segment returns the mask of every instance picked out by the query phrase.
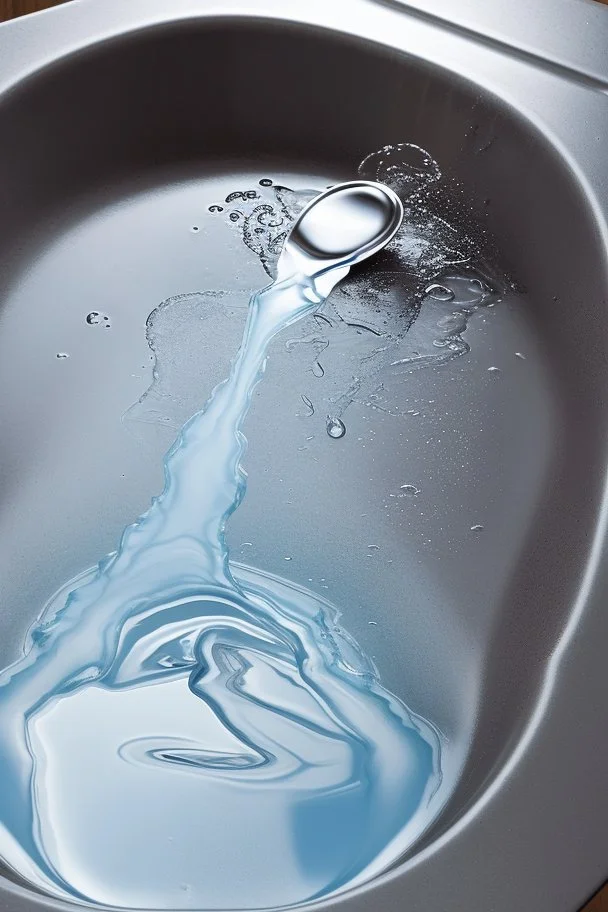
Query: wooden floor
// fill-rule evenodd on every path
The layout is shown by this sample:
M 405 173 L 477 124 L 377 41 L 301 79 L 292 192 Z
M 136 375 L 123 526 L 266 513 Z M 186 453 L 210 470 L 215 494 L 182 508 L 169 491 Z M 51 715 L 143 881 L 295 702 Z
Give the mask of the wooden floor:
M 57 5 L 66 0 L 0 0 L 0 21 L 26 14 L 39 11 L 43 9 Z M 608 912 L 608 884 L 607 884 L 581 912 Z M 533 912 L 533 910 L 514 910 L 514 912 Z M 608 0 L 601 0 L 599 1 L 608 4 Z
M 608 885 L 596 895 L 596 896 L 581 912 L 608 912 Z
M 64 0 L 0 0 L 0 21 L 29 13 L 38 11 L 58 4 Z

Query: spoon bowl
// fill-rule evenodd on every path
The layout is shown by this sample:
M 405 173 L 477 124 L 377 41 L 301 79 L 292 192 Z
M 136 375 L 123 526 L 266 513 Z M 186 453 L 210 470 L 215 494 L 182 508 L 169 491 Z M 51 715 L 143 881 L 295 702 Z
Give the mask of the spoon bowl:
M 284 279 L 288 273 L 298 272 L 310 278 L 339 270 L 340 274 L 334 283 L 346 275 L 350 267 L 368 258 L 382 249 L 392 240 L 403 220 L 403 206 L 398 196 L 388 187 L 378 182 L 358 180 L 337 184 L 315 197 L 301 212 L 285 242 L 278 266 L 278 279 Z

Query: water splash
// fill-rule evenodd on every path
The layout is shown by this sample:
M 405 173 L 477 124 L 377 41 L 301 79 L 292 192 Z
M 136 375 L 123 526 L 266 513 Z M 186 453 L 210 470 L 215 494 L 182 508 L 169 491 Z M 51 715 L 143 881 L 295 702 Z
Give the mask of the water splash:
M 165 460 L 165 488 L 144 515 L 125 530 L 117 551 L 54 595 L 28 634 L 23 657 L 0 674 L 0 856 L 13 872 L 58 898 L 136 909 L 263 909 L 300 903 L 333 893 L 373 876 L 400 856 L 436 814 L 443 799 L 439 740 L 433 728 L 381 687 L 374 664 L 341 626 L 337 609 L 312 592 L 264 572 L 229 563 L 224 528 L 245 494 L 243 422 L 264 369 L 269 342 L 283 326 L 312 312 L 322 298 L 292 278 L 252 297 L 242 344 L 228 379 L 216 387 L 205 408 L 186 423 Z M 212 294 L 204 300 L 221 316 L 225 303 Z
M 406 364 L 419 367 L 438 367 L 470 351 L 463 337 L 472 314 L 499 301 L 507 286 L 506 280 L 490 273 L 473 240 L 436 211 L 443 178 L 439 165 L 426 150 L 410 142 L 386 146 L 366 156 L 357 170 L 361 177 L 386 183 L 400 195 L 406 214 L 398 234 L 372 264 L 359 267 L 333 292 L 320 315 L 301 324 L 289 346 L 301 370 L 322 377 L 317 365 L 322 365 L 324 389 L 322 396 L 336 417 L 342 418 L 353 401 L 368 404 L 384 383 L 384 392 L 395 385 L 384 381 L 396 373 L 390 368 L 399 365 L 399 375 L 404 373 Z M 316 189 L 293 189 L 263 178 L 254 201 L 248 195 L 254 191 L 239 191 L 239 209 L 227 212 L 228 223 L 236 230 L 247 248 L 255 254 L 269 276 L 274 277 L 278 257 L 288 230 L 306 204 L 320 191 Z M 401 414 L 399 403 L 403 396 L 383 397 L 383 409 L 394 416 Z M 451 305 L 450 310 L 436 310 L 435 305 Z M 420 357 L 412 356 L 412 351 L 425 350 Z M 297 353 L 298 344 L 307 350 Z

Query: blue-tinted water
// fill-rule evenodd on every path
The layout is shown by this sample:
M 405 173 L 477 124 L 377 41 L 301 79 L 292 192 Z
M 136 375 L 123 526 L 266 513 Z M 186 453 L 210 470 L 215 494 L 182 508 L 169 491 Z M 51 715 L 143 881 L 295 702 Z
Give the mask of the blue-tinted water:
M 165 460 L 166 488 L 143 517 L 127 528 L 116 552 L 53 596 L 29 635 L 24 657 L 0 674 L 0 857 L 21 876 L 54 895 L 128 908 L 259 909 L 304 902 L 365 880 L 395 860 L 429 822 L 442 798 L 438 739 L 433 729 L 381 686 L 373 664 L 338 624 L 338 611 L 316 594 L 258 570 L 229 563 L 223 528 L 245 493 L 243 421 L 262 371 L 268 342 L 280 329 L 314 310 L 322 301 L 290 280 L 252 297 L 243 343 L 229 379 L 215 389 L 204 410 L 188 421 Z

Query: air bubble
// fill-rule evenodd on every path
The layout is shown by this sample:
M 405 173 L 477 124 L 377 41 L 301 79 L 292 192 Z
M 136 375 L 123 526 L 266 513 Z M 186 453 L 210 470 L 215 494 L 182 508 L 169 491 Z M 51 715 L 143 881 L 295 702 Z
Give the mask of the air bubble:
M 405 484 L 400 486 L 400 490 L 402 491 L 404 496 L 416 496 L 420 493 L 420 489 L 415 486 L 416 485 L 410 484 Z
M 268 178 L 264 178 L 259 181 L 260 185 L 264 187 L 268 187 L 272 186 L 272 180 Z
M 56 358 L 59 359 L 65 359 L 69 358 L 69 354 L 64 352 L 60 352 L 56 354 Z

